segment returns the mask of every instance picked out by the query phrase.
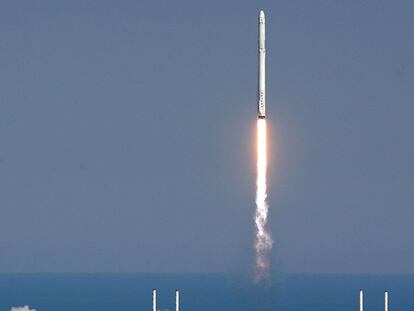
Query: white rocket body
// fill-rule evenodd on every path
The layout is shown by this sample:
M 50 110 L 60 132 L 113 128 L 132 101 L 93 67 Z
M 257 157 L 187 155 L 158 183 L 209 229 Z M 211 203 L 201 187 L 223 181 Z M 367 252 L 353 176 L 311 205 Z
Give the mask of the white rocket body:
M 180 301 L 179 303 L 180 297 L 180 295 L 178 290 L 176 290 L 176 311 L 179 311 L 180 305 Z
M 359 300 L 360 306 L 360 309 L 359 307 L 360 311 L 364 311 L 364 304 L 363 295 L 363 291 L 361 288 L 360 293 L 359 297 L 360 295 L 359 299 L 360 298 Z
M 390 309 L 388 307 L 389 305 L 388 292 L 386 291 L 385 290 L 384 299 L 384 310 L 387 311 Z
M 265 58 L 266 54 L 265 43 L 265 15 L 262 9 L 259 15 L 259 27 L 258 38 L 259 36 L 258 45 L 258 103 L 258 118 L 265 118 L 265 104 L 266 100 L 265 85 Z
M 157 311 L 157 304 L 156 289 L 153 289 L 152 294 L 152 311 Z

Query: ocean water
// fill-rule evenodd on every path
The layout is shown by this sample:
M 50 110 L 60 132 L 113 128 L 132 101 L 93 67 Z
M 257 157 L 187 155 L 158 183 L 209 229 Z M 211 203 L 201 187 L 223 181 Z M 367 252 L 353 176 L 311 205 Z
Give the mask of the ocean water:
M 8 311 L 13 306 L 27 305 L 39 311 L 130 311 L 151 310 L 151 288 L 158 288 L 158 311 L 175 311 L 175 288 L 181 291 L 181 311 L 220 311 L 239 310 L 254 311 L 266 310 L 307 311 L 311 310 L 326 311 L 358 311 L 359 288 L 365 288 L 365 311 L 383 310 L 383 290 L 390 290 L 390 311 L 414 311 L 414 276 L 348 275 L 286 275 L 274 279 L 268 284 L 260 286 L 254 285 L 248 277 L 237 275 L 214 274 L 210 275 L 196 274 L 160 274 L 156 275 L 144 274 L 1 274 L 0 279 L 0 311 Z

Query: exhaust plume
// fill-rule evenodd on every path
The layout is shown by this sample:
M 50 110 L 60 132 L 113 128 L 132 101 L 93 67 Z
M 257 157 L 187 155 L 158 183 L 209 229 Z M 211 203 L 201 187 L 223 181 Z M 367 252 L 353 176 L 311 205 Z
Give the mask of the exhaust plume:
M 256 192 L 256 200 L 255 223 L 256 228 L 255 247 L 255 281 L 258 283 L 268 278 L 268 271 L 270 264 L 268 256 L 273 244 L 273 241 L 270 233 L 267 228 L 268 216 L 267 191 L 267 182 L 266 178 L 267 170 L 267 138 L 266 119 L 257 119 L 257 169 Z

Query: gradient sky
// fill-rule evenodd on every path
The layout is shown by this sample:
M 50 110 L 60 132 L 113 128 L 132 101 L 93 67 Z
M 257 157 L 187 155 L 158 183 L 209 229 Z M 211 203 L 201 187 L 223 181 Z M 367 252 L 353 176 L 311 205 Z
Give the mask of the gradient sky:
M 414 2 L 410 1 L 187 1 L 0 1 L 0 272 L 219 272 L 244 271 L 251 261 L 255 181 L 255 133 L 257 70 L 257 13 L 262 8 L 267 12 L 267 110 L 270 129 L 270 224 L 276 243 L 272 256 L 281 270 L 293 272 L 414 273 L 414 141 L 414 58 Z

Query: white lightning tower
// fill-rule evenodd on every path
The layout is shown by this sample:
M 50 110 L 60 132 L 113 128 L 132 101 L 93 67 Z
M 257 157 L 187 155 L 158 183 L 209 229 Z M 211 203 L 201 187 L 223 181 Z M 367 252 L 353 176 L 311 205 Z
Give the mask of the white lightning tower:
M 258 38 L 259 36 L 258 47 L 259 66 L 258 71 L 258 118 L 265 118 L 265 105 L 266 101 L 265 82 L 265 63 L 266 65 L 265 58 L 266 54 L 265 41 L 265 15 L 262 9 L 259 14 L 259 31 Z

